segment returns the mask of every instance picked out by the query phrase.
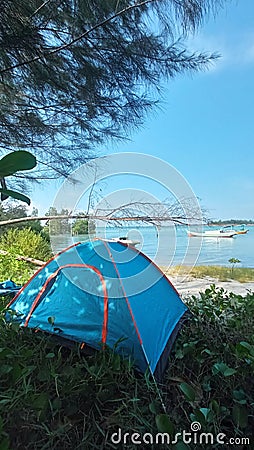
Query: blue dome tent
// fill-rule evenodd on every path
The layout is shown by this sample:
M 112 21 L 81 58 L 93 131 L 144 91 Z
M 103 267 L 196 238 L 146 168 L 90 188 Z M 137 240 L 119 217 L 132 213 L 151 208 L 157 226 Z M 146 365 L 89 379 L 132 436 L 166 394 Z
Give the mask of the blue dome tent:
M 167 363 L 169 353 L 180 326 L 188 311 L 176 290 L 165 275 L 161 271 L 146 255 L 134 248 L 123 243 L 99 239 L 82 243 L 77 243 L 59 253 L 38 270 L 7 306 L 15 311 L 22 326 L 44 331 L 98 350 L 103 344 L 113 348 L 117 341 L 116 351 L 125 357 L 132 357 L 136 368 L 143 373 L 148 367 L 157 379 L 161 379 Z

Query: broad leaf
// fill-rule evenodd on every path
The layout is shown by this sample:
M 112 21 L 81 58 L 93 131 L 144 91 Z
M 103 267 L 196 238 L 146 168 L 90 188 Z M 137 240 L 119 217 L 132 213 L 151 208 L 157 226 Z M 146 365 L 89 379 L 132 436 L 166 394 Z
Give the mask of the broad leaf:
M 235 369 L 231 368 L 228 367 L 224 372 L 223 375 L 226 377 L 233 375 L 237 372 Z
M 42 421 L 45 420 L 48 407 L 49 407 L 49 397 L 48 393 L 44 392 L 39 393 L 41 394 L 35 394 L 34 398 L 31 404 L 31 406 L 37 413 L 37 418 Z
M 196 396 L 195 391 L 189 384 L 185 383 L 181 383 L 180 386 L 181 391 L 184 393 L 185 397 L 187 400 L 192 402 L 194 401 Z
M 0 178 L 1 178 L 12 175 L 17 171 L 30 170 L 36 166 L 36 158 L 30 152 L 24 151 L 16 151 L 8 154 L 3 157 L 0 161 Z
M 210 411 L 210 408 L 200 408 L 201 413 L 204 415 L 205 419 L 207 419 L 207 417 Z
M 226 364 L 222 362 L 223 363 L 218 363 L 214 364 L 213 369 L 213 373 L 215 374 L 219 372 L 226 377 L 233 375 L 237 372 L 236 369 L 231 368 Z
M 218 403 L 215 399 L 212 399 L 209 405 L 209 408 L 217 414 L 219 414 L 220 408 L 219 404 Z
M 51 352 L 47 354 L 46 354 L 45 358 L 49 359 L 53 359 L 55 356 L 56 355 L 52 352 Z
M 234 390 L 233 393 L 233 397 L 234 401 L 241 404 L 245 404 L 247 403 L 246 399 L 246 395 L 244 391 L 241 389 L 239 390 Z
M 170 420 L 167 414 L 158 414 L 160 415 L 156 415 L 155 420 L 156 420 L 156 424 L 159 432 L 163 433 L 167 433 L 171 435 L 173 434 L 174 430 L 174 426 L 172 422 Z
M 238 349 L 240 347 L 247 350 L 250 355 L 253 356 L 254 356 L 254 346 L 245 341 L 241 341 L 238 345 Z
M 160 410 L 161 410 L 161 406 L 158 402 L 154 401 L 150 403 L 149 406 L 150 411 L 154 414 L 159 414 Z
M 30 205 L 31 201 L 28 197 L 15 191 L 7 189 L 4 189 L 0 188 L 0 193 L 1 193 L 9 197 L 11 197 L 18 200 L 22 201 Z

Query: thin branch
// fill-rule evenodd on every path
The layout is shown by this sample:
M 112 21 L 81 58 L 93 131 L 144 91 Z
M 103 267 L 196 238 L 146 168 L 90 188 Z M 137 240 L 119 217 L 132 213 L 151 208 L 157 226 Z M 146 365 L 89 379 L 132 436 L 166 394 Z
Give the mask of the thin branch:
M 39 12 L 42 8 L 48 4 L 51 0 L 47 0 L 39 6 L 30 17 L 31 18 Z
M 183 225 L 189 225 L 189 222 L 194 220 L 195 218 L 191 217 L 177 216 L 178 217 L 170 216 L 162 216 L 164 217 L 156 216 L 148 216 L 144 215 L 128 217 L 128 216 L 119 217 L 115 216 L 111 216 L 111 217 L 103 215 L 81 214 L 77 214 L 62 215 L 48 216 L 32 216 L 6 220 L 4 221 L 0 221 L 0 226 L 7 225 L 36 220 L 43 221 L 55 220 L 72 219 L 76 219 L 99 220 L 103 221 L 126 222 L 131 221 L 151 223 L 172 222 Z M 196 220 L 202 220 L 197 218 L 196 218 Z
M 18 63 L 1 70 L 0 74 L 3 74 L 7 72 L 23 66 L 37 61 L 45 58 L 46 57 L 67 49 L 77 42 L 82 39 L 95 30 L 103 26 L 113 20 L 119 16 L 124 14 L 129 11 L 137 8 L 146 4 L 156 1 L 157 0 L 145 0 L 139 3 L 136 3 L 127 7 L 95 25 L 91 28 L 75 38 L 68 43 L 59 46 L 52 50 L 46 53 L 37 56 L 29 60 Z
M 39 260 L 34 258 L 26 257 L 22 255 L 15 255 L 15 259 L 28 262 L 37 266 L 41 266 L 45 265 L 45 261 Z M 10 253 L 6 251 L 2 250 L 0 250 L 0 255 L 7 256 L 5 255 L 10 255 Z
M 88 216 L 90 208 L 91 207 L 92 197 L 96 182 L 97 168 L 95 168 L 94 181 L 89 193 L 88 202 L 87 211 L 86 213 Z
M 11 219 L 3 221 L 0 222 L 0 226 L 19 223 L 23 222 L 27 222 L 35 220 L 43 221 L 54 220 L 68 219 L 77 218 L 82 218 L 86 219 L 90 218 L 86 215 L 75 214 L 75 215 L 65 215 L 45 216 L 32 216 L 19 218 L 15 219 Z

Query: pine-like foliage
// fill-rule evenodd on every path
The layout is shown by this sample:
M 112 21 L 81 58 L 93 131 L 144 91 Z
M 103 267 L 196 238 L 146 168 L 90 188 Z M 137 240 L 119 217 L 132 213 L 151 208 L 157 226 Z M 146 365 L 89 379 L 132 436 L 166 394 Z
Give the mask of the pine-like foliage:
M 39 169 L 32 175 L 38 179 L 67 174 L 90 156 L 97 145 L 111 138 L 124 138 L 136 127 L 140 125 L 149 109 L 156 103 L 158 93 L 157 89 L 161 80 L 171 78 L 181 72 L 204 69 L 217 55 L 197 54 L 189 53 L 184 44 L 187 34 L 201 24 L 205 16 L 223 3 L 219 0 L 149 0 L 142 1 L 110 0 L 1 0 L 0 11 L 0 147 L 3 151 L 25 149 L 30 150 L 36 155 Z

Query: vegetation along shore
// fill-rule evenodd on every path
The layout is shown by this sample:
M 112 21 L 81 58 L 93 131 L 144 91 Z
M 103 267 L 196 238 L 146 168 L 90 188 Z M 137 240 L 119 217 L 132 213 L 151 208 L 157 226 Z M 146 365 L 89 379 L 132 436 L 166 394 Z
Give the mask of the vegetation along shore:
M 254 358 L 254 293 L 246 291 L 244 295 L 233 293 L 213 284 L 195 295 L 190 292 L 183 296 L 193 315 L 184 325 L 174 344 L 165 377 L 160 385 L 156 385 L 150 375 L 141 376 L 135 371 L 131 360 L 123 360 L 113 351 L 108 349 L 84 356 L 78 347 L 69 350 L 54 342 L 50 338 L 6 322 L 5 317 L 7 298 L 1 297 L 0 320 L 0 400 L 0 437 L 1 449 L 8 450 L 25 448 L 30 449 L 117 448 L 110 437 L 120 429 L 123 434 L 132 430 L 142 436 L 149 432 L 149 448 L 154 449 L 159 447 L 152 438 L 159 432 L 172 436 L 185 430 L 189 433 L 192 422 L 200 422 L 203 431 L 215 436 L 220 432 L 239 443 L 238 449 L 249 448 L 243 439 L 252 439 L 254 410 L 254 382 L 253 378 Z M 9 256 L 1 255 L 1 279 L 13 277 L 16 282 L 24 283 L 35 269 L 28 261 L 14 259 L 14 252 L 33 258 L 46 260 L 51 254 L 48 242 L 38 233 L 30 229 L 8 230 L 1 238 L 0 246 L 4 251 L 9 244 Z M 215 272 L 228 279 L 251 280 L 252 270 L 236 268 L 223 268 L 219 271 Z M 202 281 L 213 275 L 209 267 L 193 269 L 186 282 L 181 281 L 182 286 L 199 279 L 192 276 L 204 277 Z M 195 444 L 180 441 L 173 447 L 179 450 L 200 448 Z M 135 450 L 136 445 L 128 442 L 127 448 Z M 158 448 L 171 448 L 165 442 Z

